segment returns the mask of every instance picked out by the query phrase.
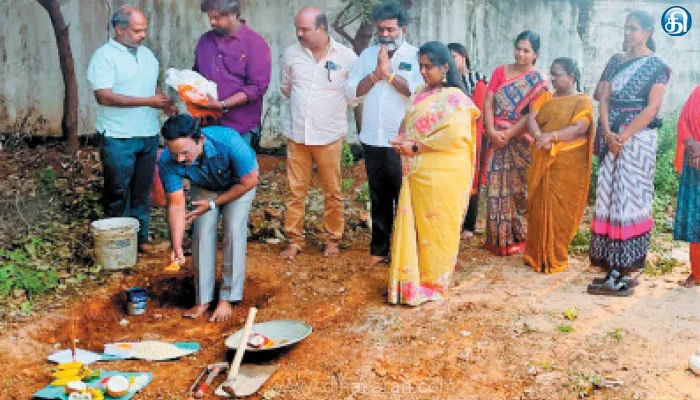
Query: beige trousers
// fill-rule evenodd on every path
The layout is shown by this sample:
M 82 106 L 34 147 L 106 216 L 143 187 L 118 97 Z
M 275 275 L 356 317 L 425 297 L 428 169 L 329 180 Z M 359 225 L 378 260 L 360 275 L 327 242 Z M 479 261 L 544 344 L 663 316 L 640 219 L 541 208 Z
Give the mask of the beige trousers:
M 327 145 L 307 145 L 288 140 L 287 155 L 287 170 L 290 190 L 286 202 L 285 233 L 288 240 L 293 244 L 303 248 L 304 244 L 303 226 L 305 217 L 305 201 L 312 174 L 312 165 L 316 164 L 324 196 L 324 204 L 323 225 L 326 241 L 336 243 L 341 240 L 344 228 L 343 203 L 341 193 L 341 169 L 340 164 L 343 140 L 339 139 Z

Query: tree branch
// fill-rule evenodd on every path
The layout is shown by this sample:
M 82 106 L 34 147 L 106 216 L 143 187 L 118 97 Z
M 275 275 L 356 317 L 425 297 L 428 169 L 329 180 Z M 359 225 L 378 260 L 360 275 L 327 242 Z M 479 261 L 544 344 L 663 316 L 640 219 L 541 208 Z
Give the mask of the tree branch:
M 348 34 L 345 28 L 348 24 L 341 24 L 341 20 L 347 11 L 353 6 L 350 2 L 336 17 L 333 22 L 332 25 L 335 31 L 339 34 L 345 39 L 352 44 L 353 37 Z
M 19 198 L 19 195 L 16 196 L 15 205 L 18 215 L 25 224 L 26 224 L 27 228 L 27 234 L 30 234 L 31 230 L 31 225 L 26 219 L 22 213 L 19 204 L 20 197 Z
M 65 89 L 63 104 L 63 108 L 62 129 L 64 137 L 67 141 L 66 151 L 73 153 L 79 148 L 78 131 L 78 90 L 73 57 L 70 43 L 69 32 L 69 26 L 65 21 L 58 0 L 36 0 L 47 12 L 53 28 L 57 46 L 59 61 Z

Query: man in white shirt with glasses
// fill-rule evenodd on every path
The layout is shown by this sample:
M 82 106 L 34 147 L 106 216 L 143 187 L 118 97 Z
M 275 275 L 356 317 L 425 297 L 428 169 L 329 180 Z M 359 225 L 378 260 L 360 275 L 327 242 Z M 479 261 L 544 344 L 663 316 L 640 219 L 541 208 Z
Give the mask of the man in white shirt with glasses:
M 423 81 L 418 64 L 418 48 L 409 44 L 405 40 L 408 18 L 404 9 L 396 2 L 384 2 L 376 5 L 371 15 L 377 26 L 377 44 L 369 47 L 363 51 L 351 72 L 346 87 L 349 96 L 363 97 L 362 123 L 360 138 L 363 148 L 366 170 L 370 192 L 372 227 L 372 234 L 370 246 L 370 266 L 383 262 L 388 262 L 390 244 L 395 212 L 401 185 L 402 173 L 400 157 L 388 143 L 397 136 L 408 105 L 408 98 Z

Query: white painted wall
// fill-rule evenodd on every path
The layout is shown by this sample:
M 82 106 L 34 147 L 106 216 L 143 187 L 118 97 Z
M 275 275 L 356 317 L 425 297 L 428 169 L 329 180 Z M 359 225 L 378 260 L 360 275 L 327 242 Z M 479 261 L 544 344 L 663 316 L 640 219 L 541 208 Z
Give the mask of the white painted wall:
M 621 48 L 624 15 L 634 9 L 643 9 L 659 17 L 671 5 L 684 5 L 696 19 L 691 31 L 683 37 L 669 37 L 658 27 L 654 35 L 660 55 L 666 59 L 673 72 L 664 107 L 665 112 L 678 110 L 700 78 L 700 0 L 485 0 L 414 0 L 410 10 L 409 41 L 419 44 L 429 40 L 456 41 L 466 43 L 476 70 L 489 74 L 496 66 L 512 61 L 512 40 L 523 29 L 535 30 L 542 36 L 542 48 L 538 65 L 547 72 L 550 61 L 559 56 L 568 56 L 579 60 L 582 67 L 584 89 L 591 93 L 607 60 Z M 54 37 L 48 16 L 35 0 L 0 0 L 0 132 L 21 131 L 39 135 L 60 133 L 63 89 Z M 344 5 L 340 0 L 248 0 L 242 14 L 251 28 L 261 33 L 270 44 L 273 56 L 272 80 L 265 104 L 264 145 L 273 146 L 280 143 L 282 119 L 286 117 L 286 102 L 279 92 L 279 59 L 283 49 L 295 41 L 293 26 L 294 12 L 304 5 L 315 4 L 325 7 L 331 22 Z M 199 11 L 199 0 L 138 0 L 130 3 L 143 8 L 151 18 L 148 45 L 160 59 L 162 68 L 190 68 L 195 44 L 200 34 L 208 29 L 207 19 Z M 82 134 L 94 131 L 95 103 L 84 73 L 92 52 L 108 39 L 108 17 L 113 9 L 127 2 L 123 0 L 62 0 L 64 16 L 69 24 L 80 93 L 80 128 Z

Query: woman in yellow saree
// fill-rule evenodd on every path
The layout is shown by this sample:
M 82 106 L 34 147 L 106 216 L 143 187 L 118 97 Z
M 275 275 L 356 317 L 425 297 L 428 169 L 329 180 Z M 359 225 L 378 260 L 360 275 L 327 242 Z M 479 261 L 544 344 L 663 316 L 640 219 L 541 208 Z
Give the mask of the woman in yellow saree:
M 594 136 L 592 120 L 593 116 L 592 104 L 589 96 L 578 92 L 580 73 L 574 60 L 567 58 L 558 58 L 553 63 L 550 70 L 551 79 L 555 92 L 544 92 L 533 104 L 528 117 L 529 131 L 534 133 L 536 140 L 531 149 L 531 164 L 528 171 L 527 222 L 528 232 L 525 249 L 524 259 L 536 272 L 549 273 L 563 272 L 568 262 L 568 247 L 578 228 L 586 205 L 590 180 Z
M 456 263 L 462 222 L 468 203 L 472 183 L 475 159 L 476 119 L 480 113 L 464 91 L 463 84 L 447 47 L 439 42 L 428 42 L 419 49 L 420 71 L 426 84 L 412 95 L 399 137 L 391 143 L 402 156 L 404 173 L 392 240 L 388 303 L 416 306 L 427 301 L 439 301 L 445 296 Z

